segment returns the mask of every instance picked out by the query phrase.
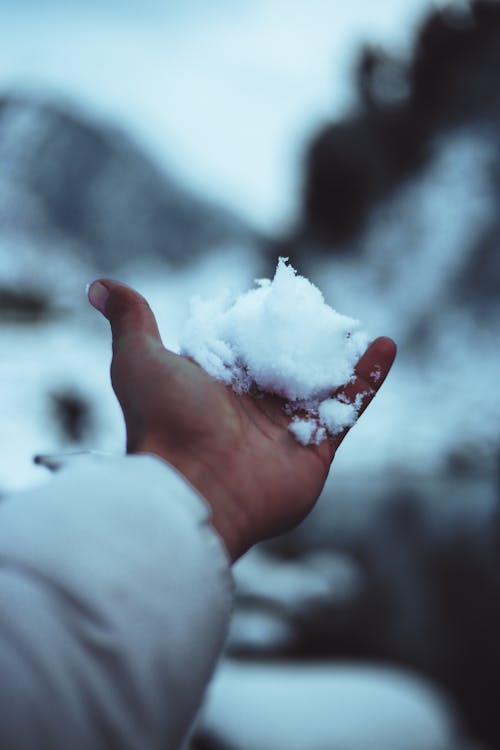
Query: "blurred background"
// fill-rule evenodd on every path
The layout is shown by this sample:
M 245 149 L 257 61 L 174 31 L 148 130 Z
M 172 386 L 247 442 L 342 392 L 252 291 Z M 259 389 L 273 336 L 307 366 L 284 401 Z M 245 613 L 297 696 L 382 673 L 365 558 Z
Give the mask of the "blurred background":
M 499 223 L 500 177 L 500 4 L 494 0 L 441 3 L 424 0 L 388 0 L 384 3 L 264 0 L 0 1 L 0 405 L 1 423 L 0 494 L 48 480 L 46 470 L 33 464 L 34 454 L 90 449 L 123 452 L 125 430 L 107 378 L 110 353 L 108 328 L 86 301 L 85 284 L 104 273 L 131 284 L 150 299 L 166 343 L 175 349 L 191 295 L 246 290 L 256 277 L 272 275 L 279 254 L 288 256 L 299 272 L 315 282 L 338 311 L 361 319 L 372 335 L 391 335 L 400 345 L 397 363 L 376 401 L 344 443 L 317 509 L 300 528 L 247 554 L 235 567 L 236 604 L 227 646 L 191 740 L 191 750 L 303 750 L 500 748 L 497 700 L 500 690 L 500 448 Z

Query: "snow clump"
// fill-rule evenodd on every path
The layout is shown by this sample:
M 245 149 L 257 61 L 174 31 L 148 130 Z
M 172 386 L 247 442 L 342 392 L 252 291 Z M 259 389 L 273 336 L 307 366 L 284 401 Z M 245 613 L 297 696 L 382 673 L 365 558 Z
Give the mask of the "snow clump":
M 230 385 L 239 393 L 259 391 L 284 397 L 286 412 L 292 416 L 290 430 L 298 441 L 304 445 L 321 442 L 328 433 L 335 435 L 355 422 L 361 405 L 361 396 L 352 404 L 342 395 L 335 397 L 335 391 L 353 379 L 355 366 L 370 341 L 358 321 L 338 313 L 326 304 L 319 289 L 287 264 L 286 259 L 280 257 L 273 280 L 265 279 L 256 281 L 257 287 L 239 296 L 227 294 L 209 300 L 193 299 L 189 318 L 181 336 L 181 354 L 189 356 L 212 376 Z

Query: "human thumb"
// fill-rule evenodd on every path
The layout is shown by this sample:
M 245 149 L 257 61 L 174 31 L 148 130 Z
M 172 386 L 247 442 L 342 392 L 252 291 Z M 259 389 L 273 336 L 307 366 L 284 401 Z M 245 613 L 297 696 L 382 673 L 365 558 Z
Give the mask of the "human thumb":
M 123 339 L 138 338 L 151 338 L 161 340 L 154 314 L 145 298 L 128 286 L 112 280 L 100 279 L 93 282 L 88 289 L 88 298 L 91 304 L 107 318 L 111 326 L 114 349 Z

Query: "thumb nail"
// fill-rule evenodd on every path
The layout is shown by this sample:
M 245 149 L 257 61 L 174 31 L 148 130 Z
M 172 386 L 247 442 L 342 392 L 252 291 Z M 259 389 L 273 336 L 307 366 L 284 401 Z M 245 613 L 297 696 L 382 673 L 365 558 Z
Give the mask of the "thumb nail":
M 103 314 L 105 314 L 105 308 L 106 302 L 109 296 L 109 291 L 100 281 L 95 281 L 87 289 L 88 298 L 93 307 L 94 307 Z

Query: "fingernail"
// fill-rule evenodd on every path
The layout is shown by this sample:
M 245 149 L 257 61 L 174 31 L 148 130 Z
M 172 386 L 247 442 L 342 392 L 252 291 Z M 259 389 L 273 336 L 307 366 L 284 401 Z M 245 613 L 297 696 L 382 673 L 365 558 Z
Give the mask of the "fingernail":
M 88 299 L 93 306 L 103 314 L 105 314 L 105 308 L 106 302 L 109 296 L 109 291 L 101 282 L 97 281 L 91 284 L 87 289 Z

